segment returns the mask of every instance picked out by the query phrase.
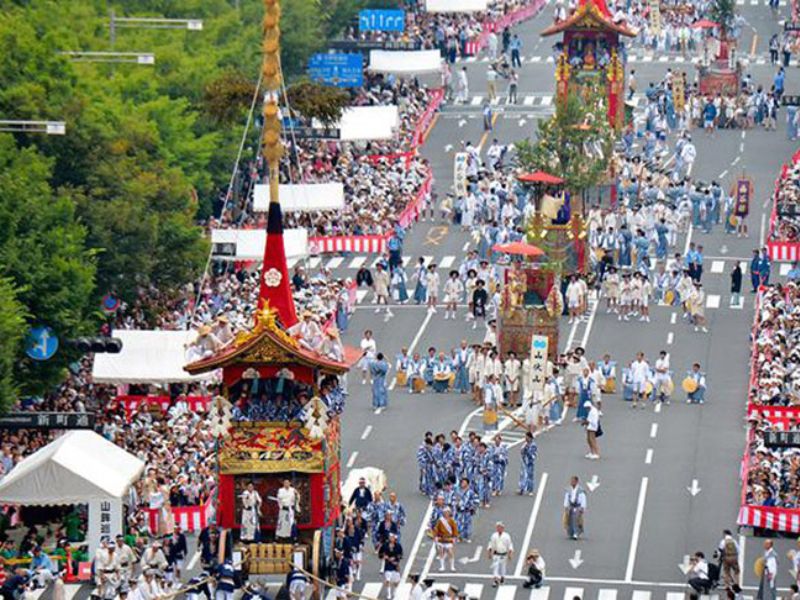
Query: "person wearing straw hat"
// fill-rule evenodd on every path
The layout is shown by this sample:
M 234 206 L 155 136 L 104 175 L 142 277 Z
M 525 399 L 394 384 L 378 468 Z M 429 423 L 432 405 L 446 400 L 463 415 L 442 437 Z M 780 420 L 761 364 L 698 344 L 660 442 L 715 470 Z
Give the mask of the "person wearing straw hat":
M 448 279 L 445 283 L 444 287 L 445 319 L 451 318 L 455 320 L 456 316 L 457 303 L 461 300 L 464 292 L 464 285 L 461 280 L 457 270 L 451 270 Z
M 545 574 L 546 565 L 538 549 L 533 548 L 528 554 L 526 558 L 527 576 L 528 577 L 527 581 L 523 583 L 523 587 L 527 589 L 533 588 L 538 589 L 541 587 Z
M 214 354 L 222 347 L 221 341 L 214 335 L 210 326 L 206 325 L 203 325 L 197 329 L 197 336 L 192 345 L 191 350 L 202 358 L 205 358 Z

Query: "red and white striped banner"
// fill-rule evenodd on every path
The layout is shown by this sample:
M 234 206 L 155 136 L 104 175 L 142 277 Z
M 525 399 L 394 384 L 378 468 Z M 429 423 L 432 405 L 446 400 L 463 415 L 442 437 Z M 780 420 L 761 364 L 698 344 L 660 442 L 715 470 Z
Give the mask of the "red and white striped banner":
M 737 523 L 741 526 L 745 526 L 754 527 L 795 534 L 800 533 L 800 509 L 793 509 L 748 505 L 744 505 L 740 507 Z
M 800 243 L 793 242 L 768 241 L 767 246 L 769 254 L 771 260 L 776 261 L 794 262 L 800 260 Z
M 214 511 L 213 500 L 214 494 L 212 493 L 209 498 L 204 504 L 192 506 L 174 507 L 171 510 L 173 516 L 174 524 L 181 527 L 182 531 L 187 532 L 198 532 L 207 526 L 214 516 Z M 148 516 L 148 523 L 151 533 L 155 534 L 158 530 L 159 522 L 159 509 L 146 509 Z
M 169 409 L 172 403 L 171 398 L 167 396 L 122 395 L 116 397 L 116 402 L 120 404 L 124 407 L 127 421 L 130 422 L 134 413 L 147 407 L 157 405 L 160 409 L 162 413 L 166 413 Z M 196 412 L 205 412 L 211 399 L 211 396 L 187 396 L 185 399 L 191 411 Z
M 330 236 L 309 238 L 309 253 L 312 255 L 330 253 L 339 253 L 343 252 L 356 253 L 382 253 L 385 251 L 387 240 L 385 236 L 381 235 L 367 235 L 363 236 Z

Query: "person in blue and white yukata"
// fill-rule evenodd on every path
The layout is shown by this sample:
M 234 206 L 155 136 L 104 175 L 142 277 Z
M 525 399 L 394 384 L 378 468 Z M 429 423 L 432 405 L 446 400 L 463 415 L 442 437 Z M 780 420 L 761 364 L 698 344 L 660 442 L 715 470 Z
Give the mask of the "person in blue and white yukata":
M 525 443 L 521 449 L 521 463 L 519 485 L 519 495 L 527 494 L 532 496 L 535 488 L 535 464 L 538 452 L 538 447 L 531 432 L 527 432 L 525 438 Z
M 476 469 L 475 467 L 474 487 L 482 506 L 486 508 L 490 507 L 490 498 L 492 494 L 492 455 L 484 442 L 479 442 L 478 451 L 475 457 Z
M 455 350 L 454 357 L 455 376 L 454 387 L 455 391 L 459 393 L 467 393 L 470 391 L 469 374 L 469 366 L 472 359 L 473 352 L 466 340 L 462 340 L 459 348 Z
M 697 382 L 697 386 L 694 392 L 687 393 L 687 403 L 699 404 L 703 404 L 705 400 L 706 386 L 706 381 L 705 374 L 701 372 L 699 363 L 693 363 L 692 368 L 687 374 L 687 378 L 691 379 Z
M 473 520 L 476 510 L 479 505 L 479 500 L 476 494 L 471 487 L 469 479 L 465 477 L 460 480 L 459 488 L 454 492 L 455 517 L 461 541 L 470 543 L 473 529 Z
M 389 365 L 384 358 L 383 353 L 378 352 L 374 360 L 370 361 L 369 366 L 369 370 L 372 381 L 372 404 L 374 409 L 384 408 L 388 406 L 388 396 L 386 384 L 386 377 L 389 370 Z
M 508 464 L 508 446 L 502 443 L 502 436 L 498 434 L 494 437 L 494 443 L 491 447 L 492 459 L 492 496 L 499 496 L 504 490 L 505 481 Z
M 433 454 L 433 446 L 432 433 L 427 431 L 423 444 L 419 447 L 416 457 L 420 474 L 419 479 L 419 489 L 422 494 L 431 497 L 435 490 L 435 460 Z

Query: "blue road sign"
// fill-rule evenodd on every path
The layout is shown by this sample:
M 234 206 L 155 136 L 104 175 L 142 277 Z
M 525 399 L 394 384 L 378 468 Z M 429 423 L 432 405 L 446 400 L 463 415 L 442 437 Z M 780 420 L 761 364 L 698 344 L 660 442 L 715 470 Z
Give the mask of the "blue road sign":
M 401 10 L 362 9 L 359 13 L 359 31 L 380 31 L 403 32 L 405 25 L 405 12 Z
M 327 54 L 316 54 L 312 56 L 309 62 L 308 72 L 311 79 L 329 85 L 340 87 L 360 87 L 363 83 L 363 59 L 361 54 L 331 53 Z
M 45 361 L 53 357 L 57 351 L 59 346 L 59 341 L 52 329 L 44 326 L 33 327 L 29 332 L 26 342 L 26 353 L 31 359 L 39 361 Z

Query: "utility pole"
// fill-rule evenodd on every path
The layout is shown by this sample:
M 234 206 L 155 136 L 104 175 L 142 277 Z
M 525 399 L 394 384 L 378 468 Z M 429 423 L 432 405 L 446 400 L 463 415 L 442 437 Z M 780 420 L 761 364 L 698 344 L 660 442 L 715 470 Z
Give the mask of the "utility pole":
M 110 45 L 113 50 L 115 44 L 116 38 L 116 22 L 115 13 L 114 9 L 110 9 Z

